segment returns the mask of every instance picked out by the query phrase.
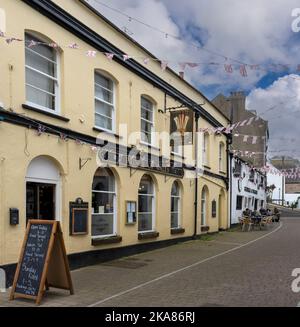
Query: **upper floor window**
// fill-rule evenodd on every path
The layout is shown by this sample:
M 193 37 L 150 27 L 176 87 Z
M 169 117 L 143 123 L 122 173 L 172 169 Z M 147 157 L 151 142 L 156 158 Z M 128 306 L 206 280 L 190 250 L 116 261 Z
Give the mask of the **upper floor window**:
M 219 145 L 219 171 L 223 172 L 224 170 L 224 160 L 225 156 L 224 153 L 225 148 L 224 143 L 221 142 Z
M 146 143 L 149 144 L 153 144 L 153 137 L 152 133 L 154 132 L 154 106 L 152 102 L 146 98 L 142 96 L 141 99 L 141 141 Z
M 95 126 L 109 131 L 114 131 L 115 129 L 115 85 L 113 81 L 109 78 L 97 72 L 95 74 Z
M 209 155 L 209 134 L 207 133 L 206 132 L 203 136 L 203 142 L 202 151 L 203 165 L 208 165 Z
M 59 112 L 59 94 L 58 63 L 59 55 L 57 49 L 49 45 L 49 41 L 44 40 L 26 32 L 25 35 L 25 56 L 26 78 L 26 103 L 40 109 L 52 112 Z

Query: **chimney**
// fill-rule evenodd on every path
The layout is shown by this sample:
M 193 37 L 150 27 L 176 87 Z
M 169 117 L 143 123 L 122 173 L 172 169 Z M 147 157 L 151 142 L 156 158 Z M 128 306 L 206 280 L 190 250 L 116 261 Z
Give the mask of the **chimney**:
M 180 74 L 179 75 L 181 79 L 184 79 L 184 72 L 182 71 L 178 73 Z

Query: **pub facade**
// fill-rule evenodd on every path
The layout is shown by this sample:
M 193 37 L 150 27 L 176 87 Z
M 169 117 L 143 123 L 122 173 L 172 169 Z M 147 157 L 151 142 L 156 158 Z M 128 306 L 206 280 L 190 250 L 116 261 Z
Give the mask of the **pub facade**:
M 83 1 L 45 0 L 0 0 L 0 6 L 6 17 L 0 36 L 0 207 L 0 267 L 6 270 L 9 281 L 14 271 L 28 219 L 56 220 L 61 223 L 70 263 L 73 268 L 193 238 L 205 233 L 228 228 L 228 147 L 230 140 L 223 133 L 205 134 L 196 133 L 198 129 L 226 127 L 229 122 L 211 103 L 208 99 L 169 68 L 162 70 L 159 60 L 142 60 L 138 59 L 155 57 L 130 38 Z M 179 146 L 177 141 L 188 128 L 189 135 Z M 176 137 L 171 141 L 165 138 L 175 127 Z

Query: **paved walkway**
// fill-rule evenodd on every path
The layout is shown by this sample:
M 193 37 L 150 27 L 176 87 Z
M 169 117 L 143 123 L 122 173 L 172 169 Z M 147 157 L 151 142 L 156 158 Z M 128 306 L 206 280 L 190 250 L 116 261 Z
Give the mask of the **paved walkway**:
M 130 306 L 134 307 L 145 306 L 260 306 L 290 306 L 295 307 L 300 300 L 300 294 L 292 293 L 291 284 L 293 280 L 291 273 L 294 268 L 300 267 L 300 218 L 283 218 L 281 224 L 274 223 L 272 227 L 263 231 L 243 232 L 239 230 L 224 232 L 217 235 L 207 236 L 201 240 L 192 241 L 126 258 L 73 271 L 72 276 L 76 294 L 70 297 L 67 292 L 52 290 L 43 299 L 42 306 Z M 0 306 L 30 306 L 34 305 L 31 301 L 23 300 L 8 301 L 8 293 L 0 294 Z

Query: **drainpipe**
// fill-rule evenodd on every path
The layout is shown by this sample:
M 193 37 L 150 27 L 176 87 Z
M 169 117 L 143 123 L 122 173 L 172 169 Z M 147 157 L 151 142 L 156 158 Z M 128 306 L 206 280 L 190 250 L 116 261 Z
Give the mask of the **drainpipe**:
M 230 145 L 232 145 L 233 141 L 233 139 L 232 134 L 228 134 L 227 141 L 226 139 L 227 147 L 227 158 L 228 162 L 227 167 L 227 178 L 229 178 L 229 184 L 228 182 L 229 190 L 229 208 L 230 212 L 229 214 L 230 228 L 232 225 L 232 160 L 233 156 L 230 152 Z M 234 113 L 233 104 L 231 101 L 230 116 L 230 123 L 232 126 L 233 122 L 233 115 Z
M 227 142 L 227 172 L 228 184 L 227 191 L 229 191 L 229 197 L 228 195 L 229 203 L 229 214 L 230 228 L 232 225 L 232 155 L 230 152 L 230 148 L 229 148 L 232 143 L 232 136 L 230 135 L 227 139 L 226 144 Z
M 196 163 L 195 167 L 196 171 L 195 178 L 195 196 L 194 194 L 195 199 L 194 206 L 194 233 L 193 238 L 196 239 L 197 237 L 197 226 L 198 206 L 198 162 L 198 124 L 200 115 L 197 111 L 195 114 L 195 123 L 196 121 L 195 128 L 196 132 L 195 141 L 195 155 Z

